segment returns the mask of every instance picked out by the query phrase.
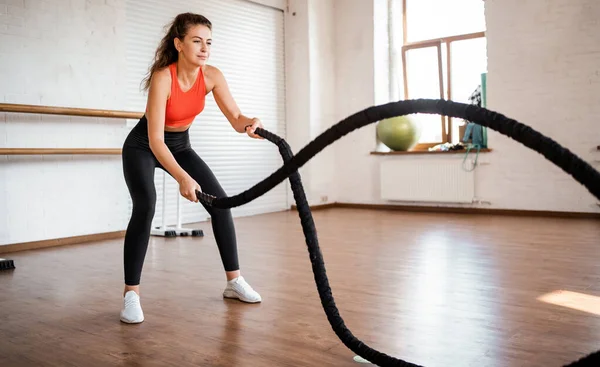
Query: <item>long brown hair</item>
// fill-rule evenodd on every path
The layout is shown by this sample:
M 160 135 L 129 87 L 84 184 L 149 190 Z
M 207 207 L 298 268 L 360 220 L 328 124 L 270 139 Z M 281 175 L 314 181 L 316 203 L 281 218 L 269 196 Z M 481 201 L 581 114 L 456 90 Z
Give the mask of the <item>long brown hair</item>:
M 212 32 L 212 23 L 205 17 L 201 15 L 193 13 L 182 13 L 177 15 L 169 25 L 168 31 L 162 39 L 156 51 L 154 59 L 148 73 L 142 82 L 144 85 L 144 90 L 148 90 L 152 76 L 156 71 L 169 65 L 178 60 L 178 52 L 174 44 L 175 38 L 179 38 L 182 42 L 190 27 L 197 25 L 202 25 L 207 26 Z

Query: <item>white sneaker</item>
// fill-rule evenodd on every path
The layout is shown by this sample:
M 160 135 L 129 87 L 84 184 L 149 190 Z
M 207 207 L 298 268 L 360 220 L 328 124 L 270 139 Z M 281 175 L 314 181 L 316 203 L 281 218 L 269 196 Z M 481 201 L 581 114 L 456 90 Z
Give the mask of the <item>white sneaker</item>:
M 238 299 L 244 302 L 253 303 L 257 303 L 262 301 L 261 297 L 245 280 L 242 276 L 238 277 L 227 282 L 227 285 L 223 293 L 224 298 L 229 298 Z
M 140 297 L 135 291 L 131 290 L 126 293 L 124 299 L 123 303 L 123 307 L 120 314 L 120 321 L 127 323 L 141 323 L 144 319 L 144 315 L 140 303 Z

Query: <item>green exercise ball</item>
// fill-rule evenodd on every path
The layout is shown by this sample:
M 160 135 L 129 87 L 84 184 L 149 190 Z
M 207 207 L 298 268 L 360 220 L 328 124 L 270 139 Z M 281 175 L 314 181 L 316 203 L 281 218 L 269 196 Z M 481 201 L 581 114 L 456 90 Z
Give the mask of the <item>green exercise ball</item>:
M 394 151 L 407 151 L 413 147 L 418 142 L 419 136 L 419 132 L 417 124 L 412 119 L 407 116 L 399 116 L 382 120 L 377 125 L 377 137 L 381 142 Z

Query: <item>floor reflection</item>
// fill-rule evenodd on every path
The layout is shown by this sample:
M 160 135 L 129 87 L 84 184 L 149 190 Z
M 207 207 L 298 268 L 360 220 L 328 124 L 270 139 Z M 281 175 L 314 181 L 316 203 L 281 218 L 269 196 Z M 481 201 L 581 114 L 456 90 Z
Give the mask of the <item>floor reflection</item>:
M 564 307 L 596 315 L 600 315 L 600 297 L 582 293 L 563 290 L 559 290 L 545 294 L 537 298 L 539 301 Z

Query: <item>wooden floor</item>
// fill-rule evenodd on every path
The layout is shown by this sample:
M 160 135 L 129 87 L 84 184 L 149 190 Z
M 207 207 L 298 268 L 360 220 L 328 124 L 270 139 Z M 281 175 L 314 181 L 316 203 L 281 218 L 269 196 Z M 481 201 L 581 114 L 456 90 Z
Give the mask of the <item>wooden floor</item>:
M 594 306 L 584 311 L 538 300 L 542 296 L 560 289 L 600 297 L 600 221 L 582 220 L 418 213 L 349 209 L 329 209 L 314 212 L 329 278 L 340 313 L 355 336 L 379 351 L 425 366 L 561 366 L 600 348 L 600 315 L 593 312 Z M 0 274 L 0 366 L 361 366 L 353 361 L 354 353 L 347 349 L 332 332 L 319 300 L 296 211 L 236 219 L 243 275 L 263 297 L 263 304 L 253 305 L 222 299 L 224 275 L 209 224 L 199 224 L 206 234 L 206 238 L 152 239 L 142 278 L 142 303 L 147 321 L 137 326 L 119 323 L 122 288 L 122 240 L 117 240 L 10 254 L 18 269 Z

